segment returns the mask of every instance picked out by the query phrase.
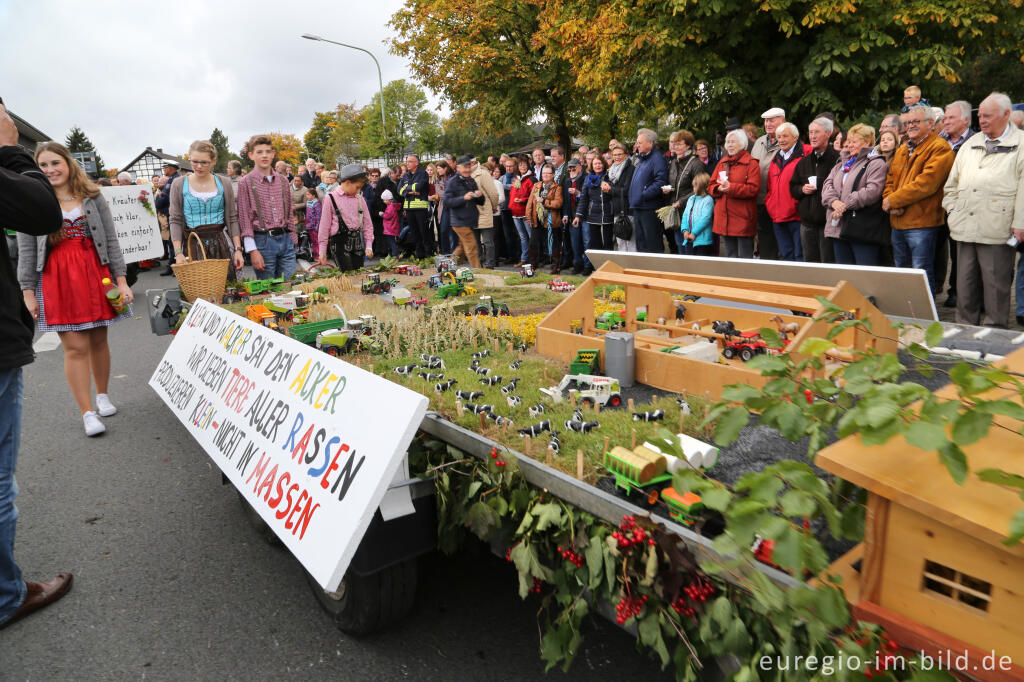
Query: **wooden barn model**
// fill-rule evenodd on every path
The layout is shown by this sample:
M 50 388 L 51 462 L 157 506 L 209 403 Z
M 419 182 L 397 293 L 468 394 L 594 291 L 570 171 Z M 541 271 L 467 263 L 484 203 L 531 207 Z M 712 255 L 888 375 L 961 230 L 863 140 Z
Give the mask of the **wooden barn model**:
M 916 449 L 897 437 L 882 446 L 864 446 L 856 434 L 819 452 L 816 465 L 869 491 L 864 542 L 833 564 L 830 572 L 843 576 L 842 587 L 858 618 L 883 625 L 892 638 L 906 648 L 946 659 L 950 651 L 954 658 L 967 654 L 966 674 L 981 680 L 1024 680 L 1024 573 L 1024 544 L 1005 545 L 1011 519 L 1024 503 L 1014 490 L 982 481 L 970 472 L 963 486 L 956 483 L 934 453 Z M 995 467 L 1024 477 L 1024 441 L 1021 421 L 997 415 L 987 437 L 964 448 L 971 472 Z M 1016 351 L 998 364 L 1012 371 L 1024 373 L 1024 351 Z M 936 393 L 942 399 L 957 400 L 955 389 L 947 386 Z M 999 669 L 1002 655 L 1016 664 L 1008 669 Z M 1020 402 L 1016 394 L 1005 390 L 1003 397 Z
M 889 319 L 844 280 L 831 287 L 654 271 L 625 269 L 612 262 L 606 262 L 545 318 L 537 328 L 537 349 L 541 354 L 569 364 L 580 350 L 599 347 L 602 370 L 605 362 L 604 333 L 618 329 L 634 333 L 635 377 L 639 382 L 668 391 L 718 397 L 726 385 L 740 383 L 762 387 L 767 380 L 744 363 L 752 354 L 768 351 L 758 337 L 760 328 L 788 329 L 788 352 L 797 350 L 805 338 L 826 336 L 830 324 L 812 321 L 824 309 L 816 295 L 832 301 L 857 318 L 869 319 L 876 334 L 891 336 Z M 880 352 L 896 352 L 896 340 L 874 336 L 851 328 L 835 338 L 841 350 L 834 354 L 835 363 L 850 358 L 849 351 L 874 348 Z M 597 320 L 594 311 L 595 286 L 620 285 L 625 288 L 625 304 L 621 322 L 616 314 Z M 766 306 L 783 312 L 775 313 L 727 306 L 708 302 L 684 300 L 685 296 Z M 722 331 L 724 325 L 715 322 L 732 323 L 730 331 Z M 805 313 L 812 317 L 795 315 L 791 312 Z

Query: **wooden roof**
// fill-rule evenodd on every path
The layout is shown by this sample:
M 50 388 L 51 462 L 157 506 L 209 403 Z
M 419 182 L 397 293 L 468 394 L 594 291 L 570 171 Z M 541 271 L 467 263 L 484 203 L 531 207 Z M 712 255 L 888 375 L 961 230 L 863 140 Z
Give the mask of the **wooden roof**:
M 902 437 L 895 437 L 883 446 L 864 446 L 856 433 L 819 452 L 815 462 L 818 466 L 876 494 L 1023 558 L 1024 544 L 1007 547 L 1001 543 L 1009 535 L 1009 523 L 1015 513 L 1024 506 L 1018 491 L 979 480 L 973 472 L 988 468 L 996 468 L 1024 476 L 1024 438 L 1021 434 L 1022 422 L 1005 417 L 996 417 L 987 436 L 964 449 L 970 472 L 963 486 L 957 485 L 934 451 L 924 451 L 907 444 Z M 1016 372 L 1024 372 L 1024 349 L 1005 357 L 998 365 Z M 956 391 L 950 384 L 935 393 L 944 400 L 956 399 Z M 1015 393 L 1002 389 L 984 398 L 1004 397 L 1014 399 Z

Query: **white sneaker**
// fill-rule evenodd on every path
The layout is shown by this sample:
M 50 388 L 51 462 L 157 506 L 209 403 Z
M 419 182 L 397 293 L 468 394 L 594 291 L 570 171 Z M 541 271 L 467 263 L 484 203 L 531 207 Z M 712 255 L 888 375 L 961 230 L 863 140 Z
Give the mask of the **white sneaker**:
M 83 414 L 83 421 L 85 432 L 88 437 L 99 435 L 105 432 L 105 427 L 97 415 L 95 411 L 89 411 Z
M 117 408 L 111 403 L 107 394 L 96 394 L 96 411 L 100 417 L 107 417 L 115 415 L 117 412 Z

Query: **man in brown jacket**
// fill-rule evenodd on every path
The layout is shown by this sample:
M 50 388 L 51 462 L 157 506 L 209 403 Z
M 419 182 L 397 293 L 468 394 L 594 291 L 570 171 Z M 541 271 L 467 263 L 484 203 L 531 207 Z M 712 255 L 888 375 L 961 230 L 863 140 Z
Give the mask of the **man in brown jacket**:
M 888 172 L 883 195 L 882 209 L 890 213 L 894 261 L 897 267 L 910 267 L 925 270 L 932 293 L 937 295 L 939 284 L 935 281 L 934 258 L 937 239 L 945 218 L 942 206 L 943 187 L 954 161 L 955 156 L 947 142 L 933 129 L 934 114 L 929 106 L 916 105 L 901 114 L 901 120 L 907 132 L 907 141 L 897 149 Z
M 476 232 L 481 249 L 481 260 L 484 268 L 494 268 L 496 264 L 496 252 L 494 240 L 493 221 L 493 214 L 498 208 L 498 194 L 494 179 L 485 167 L 474 158 L 471 176 L 485 197 L 484 203 L 478 206 L 479 216 Z

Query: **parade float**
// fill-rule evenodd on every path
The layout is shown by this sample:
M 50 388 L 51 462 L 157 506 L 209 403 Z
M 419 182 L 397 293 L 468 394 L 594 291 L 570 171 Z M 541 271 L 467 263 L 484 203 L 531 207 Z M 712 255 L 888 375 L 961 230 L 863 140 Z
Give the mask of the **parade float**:
M 995 544 L 1024 536 L 1024 516 L 1006 501 L 979 540 L 977 527 L 937 515 L 926 530 L 955 548 L 960 537 L 990 546 L 976 566 L 934 553 L 914 576 L 885 552 L 913 552 L 903 508 L 927 515 L 970 474 L 963 448 L 996 429 L 1016 429 L 1016 453 L 1022 452 L 1020 383 L 991 364 L 936 360 L 926 346 L 939 347 L 943 328 L 901 329 L 844 278 L 827 285 L 650 270 L 605 262 L 589 279 L 566 278 L 576 290 L 482 270 L 472 276 L 489 314 L 477 314 L 467 296 L 433 296 L 423 308 L 396 307 L 377 282 L 427 292 L 429 280 L 406 269 L 387 279 L 343 276 L 245 287 L 253 299 L 217 307 L 201 303 L 181 315 L 183 364 L 200 384 L 213 371 L 195 360 L 195 319 L 200 315 L 225 368 L 252 353 L 262 376 L 272 379 L 259 408 L 239 409 L 239 388 L 225 390 L 224 406 L 249 420 L 244 438 L 208 416 L 210 394 L 182 396 L 163 362 L 151 382 L 239 491 L 246 511 L 264 535 L 284 541 L 309 571 L 315 596 L 345 632 L 364 635 L 400 619 L 414 606 L 417 555 L 436 549 L 452 553 L 471 535 L 483 540 L 515 566 L 520 596 L 540 600 L 541 654 L 550 666 L 572 664 L 587 614 L 599 612 L 627 628 L 682 680 L 713 674 L 745 679 L 821 679 L 821 669 L 792 670 L 778 658 L 808 655 L 858 660 L 842 677 L 888 675 L 905 680 L 929 671 L 918 651 L 940 654 L 936 643 L 967 642 L 978 651 L 1017 652 L 994 620 L 991 632 L 936 618 L 879 588 L 888 581 L 919 593 L 929 584 L 956 609 L 992 603 L 990 618 L 1012 607 L 1017 584 L 1001 566 L 1020 553 L 1019 544 L 999 554 Z M 879 462 L 894 462 L 909 450 L 932 463 L 914 485 L 936 485 L 929 502 L 909 502 L 909 491 L 874 483 L 856 464 L 877 447 Z M 325 288 L 325 300 L 310 303 L 306 321 L 275 319 L 276 328 L 247 323 L 244 311 L 278 290 L 312 291 Z M 301 522 L 317 531 L 316 503 L 339 512 L 338 503 L 359 522 L 321 548 L 294 538 Z M 333 399 L 360 415 L 380 410 L 367 424 L 336 412 L 345 453 L 330 444 L 334 422 L 307 426 L 297 418 Z M 1024 488 L 1024 472 L 1004 461 L 977 491 Z M 175 292 L 147 292 L 154 330 L 171 326 Z M 909 370 L 930 371 L 937 366 L 954 384 L 941 393 L 906 378 Z M 301 481 L 307 469 L 320 471 L 325 486 L 306 486 L 293 504 L 284 475 Z M 437 287 L 466 287 L 466 274 L 441 258 Z M 770 429 L 775 441 L 758 441 L 759 458 L 750 459 L 738 442 Z M 906 626 L 905 618 L 939 629 L 947 640 Z M 281 453 L 253 475 L 257 451 Z M 338 398 L 337 387 L 350 381 L 366 390 Z

